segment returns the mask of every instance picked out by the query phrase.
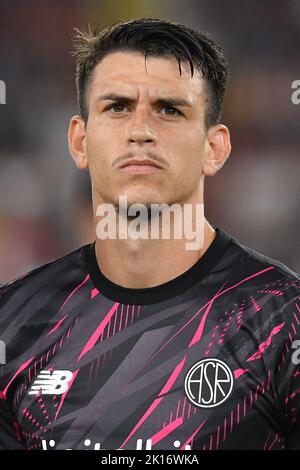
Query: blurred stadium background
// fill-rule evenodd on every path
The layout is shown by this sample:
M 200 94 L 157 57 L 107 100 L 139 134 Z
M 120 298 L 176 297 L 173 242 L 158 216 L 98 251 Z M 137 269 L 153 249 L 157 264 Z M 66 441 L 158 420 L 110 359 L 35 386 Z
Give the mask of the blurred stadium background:
M 230 63 L 231 73 L 222 121 L 231 129 L 233 149 L 230 157 L 222 171 L 215 177 L 206 179 L 205 195 L 206 215 L 210 222 L 223 228 L 249 246 L 283 262 L 296 271 L 300 271 L 299 231 L 300 227 L 299 155 L 300 143 L 300 105 L 294 105 L 291 100 L 291 82 L 300 78 L 300 0 L 184 0 L 40 0 L 0 0 L 0 79 L 5 81 L 7 89 L 6 104 L 0 106 L 0 283 L 8 281 L 35 267 L 61 256 L 94 239 L 91 227 L 92 215 L 88 174 L 77 170 L 69 154 L 66 137 L 69 118 L 77 112 L 74 78 L 74 64 L 70 53 L 74 26 L 86 26 L 88 22 L 104 25 L 121 20 L 147 16 L 171 19 L 210 33 L 223 47 Z

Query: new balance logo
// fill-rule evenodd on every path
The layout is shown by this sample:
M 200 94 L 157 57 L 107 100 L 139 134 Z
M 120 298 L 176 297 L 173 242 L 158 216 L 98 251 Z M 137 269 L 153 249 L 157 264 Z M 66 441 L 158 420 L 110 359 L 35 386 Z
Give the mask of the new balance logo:
M 73 377 L 73 373 L 69 371 L 65 370 L 58 370 L 51 372 L 46 370 L 42 370 L 34 382 L 29 392 L 29 395 L 36 395 L 40 394 L 45 395 L 60 395 L 66 392 L 68 388 L 69 383 Z

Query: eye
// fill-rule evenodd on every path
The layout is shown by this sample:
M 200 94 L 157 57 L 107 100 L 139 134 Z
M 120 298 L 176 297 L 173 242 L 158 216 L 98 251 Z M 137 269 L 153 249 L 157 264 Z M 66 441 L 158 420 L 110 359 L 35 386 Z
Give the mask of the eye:
M 126 106 L 124 104 L 118 103 L 116 103 L 111 105 L 106 109 L 113 112 L 114 113 L 121 113 L 125 110 Z
M 170 116 L 177 116 L 181 114 L 181 112 L 175 108 L 171 106 L 165 106 L 161 109 L 165 111 L 163 114 Z

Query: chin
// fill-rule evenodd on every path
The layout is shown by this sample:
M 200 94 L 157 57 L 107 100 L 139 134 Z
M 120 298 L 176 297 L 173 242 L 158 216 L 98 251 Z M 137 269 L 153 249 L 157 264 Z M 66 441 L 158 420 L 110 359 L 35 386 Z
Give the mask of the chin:
M 164 202 L 162 201 L 158 201 L 156 197 L 156 199 L 147 199 L 139 197 L 136 198 L 127 198 L 127 206 L 128 208 L 132 206 L 133 205 L 139 205 L 144 206 L 148 208 L 151 208 L 151 205 L 154 204 L 161 204 Z
M 118 196 L 126 196 L 127 200 L 127 207 L 128 207 L 134 204 L 139 204 L 147 206 L 151 206 L 151 204 L 161 204 L 166 202 L 166 198 L 162 195 L 160 195 L 158 190 L 145 191 L 145 188 L 141 188 L 140 190 L 128 191 L 121 192 Z M 119 203 L 119 198 L 117 198 L 117 202 Z

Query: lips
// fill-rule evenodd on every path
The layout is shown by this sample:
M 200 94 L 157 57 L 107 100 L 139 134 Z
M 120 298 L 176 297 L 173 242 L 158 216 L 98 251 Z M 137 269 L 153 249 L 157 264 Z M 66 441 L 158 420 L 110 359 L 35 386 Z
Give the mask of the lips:
M 162 168 L 161 166 L 151 160 L 146 159 L 144 160 L 131 160 L 123 164 L 119 167 L 121 169 L 126 168 L 131 166 L 138 167 L 143 167 L 147 168 L 148 167 L 152 167 L 160 169 Z
M 119 170 L 125 173 L 134 174 L 143 174 L 154 173 L 158 172 L 162 170 L 162 167 L 155 162 L 151 160 L 147 159 L 141 160 L 133 159 L 129 161 L 126 161 L 128 162 L 122 164 L 119 168 Z

